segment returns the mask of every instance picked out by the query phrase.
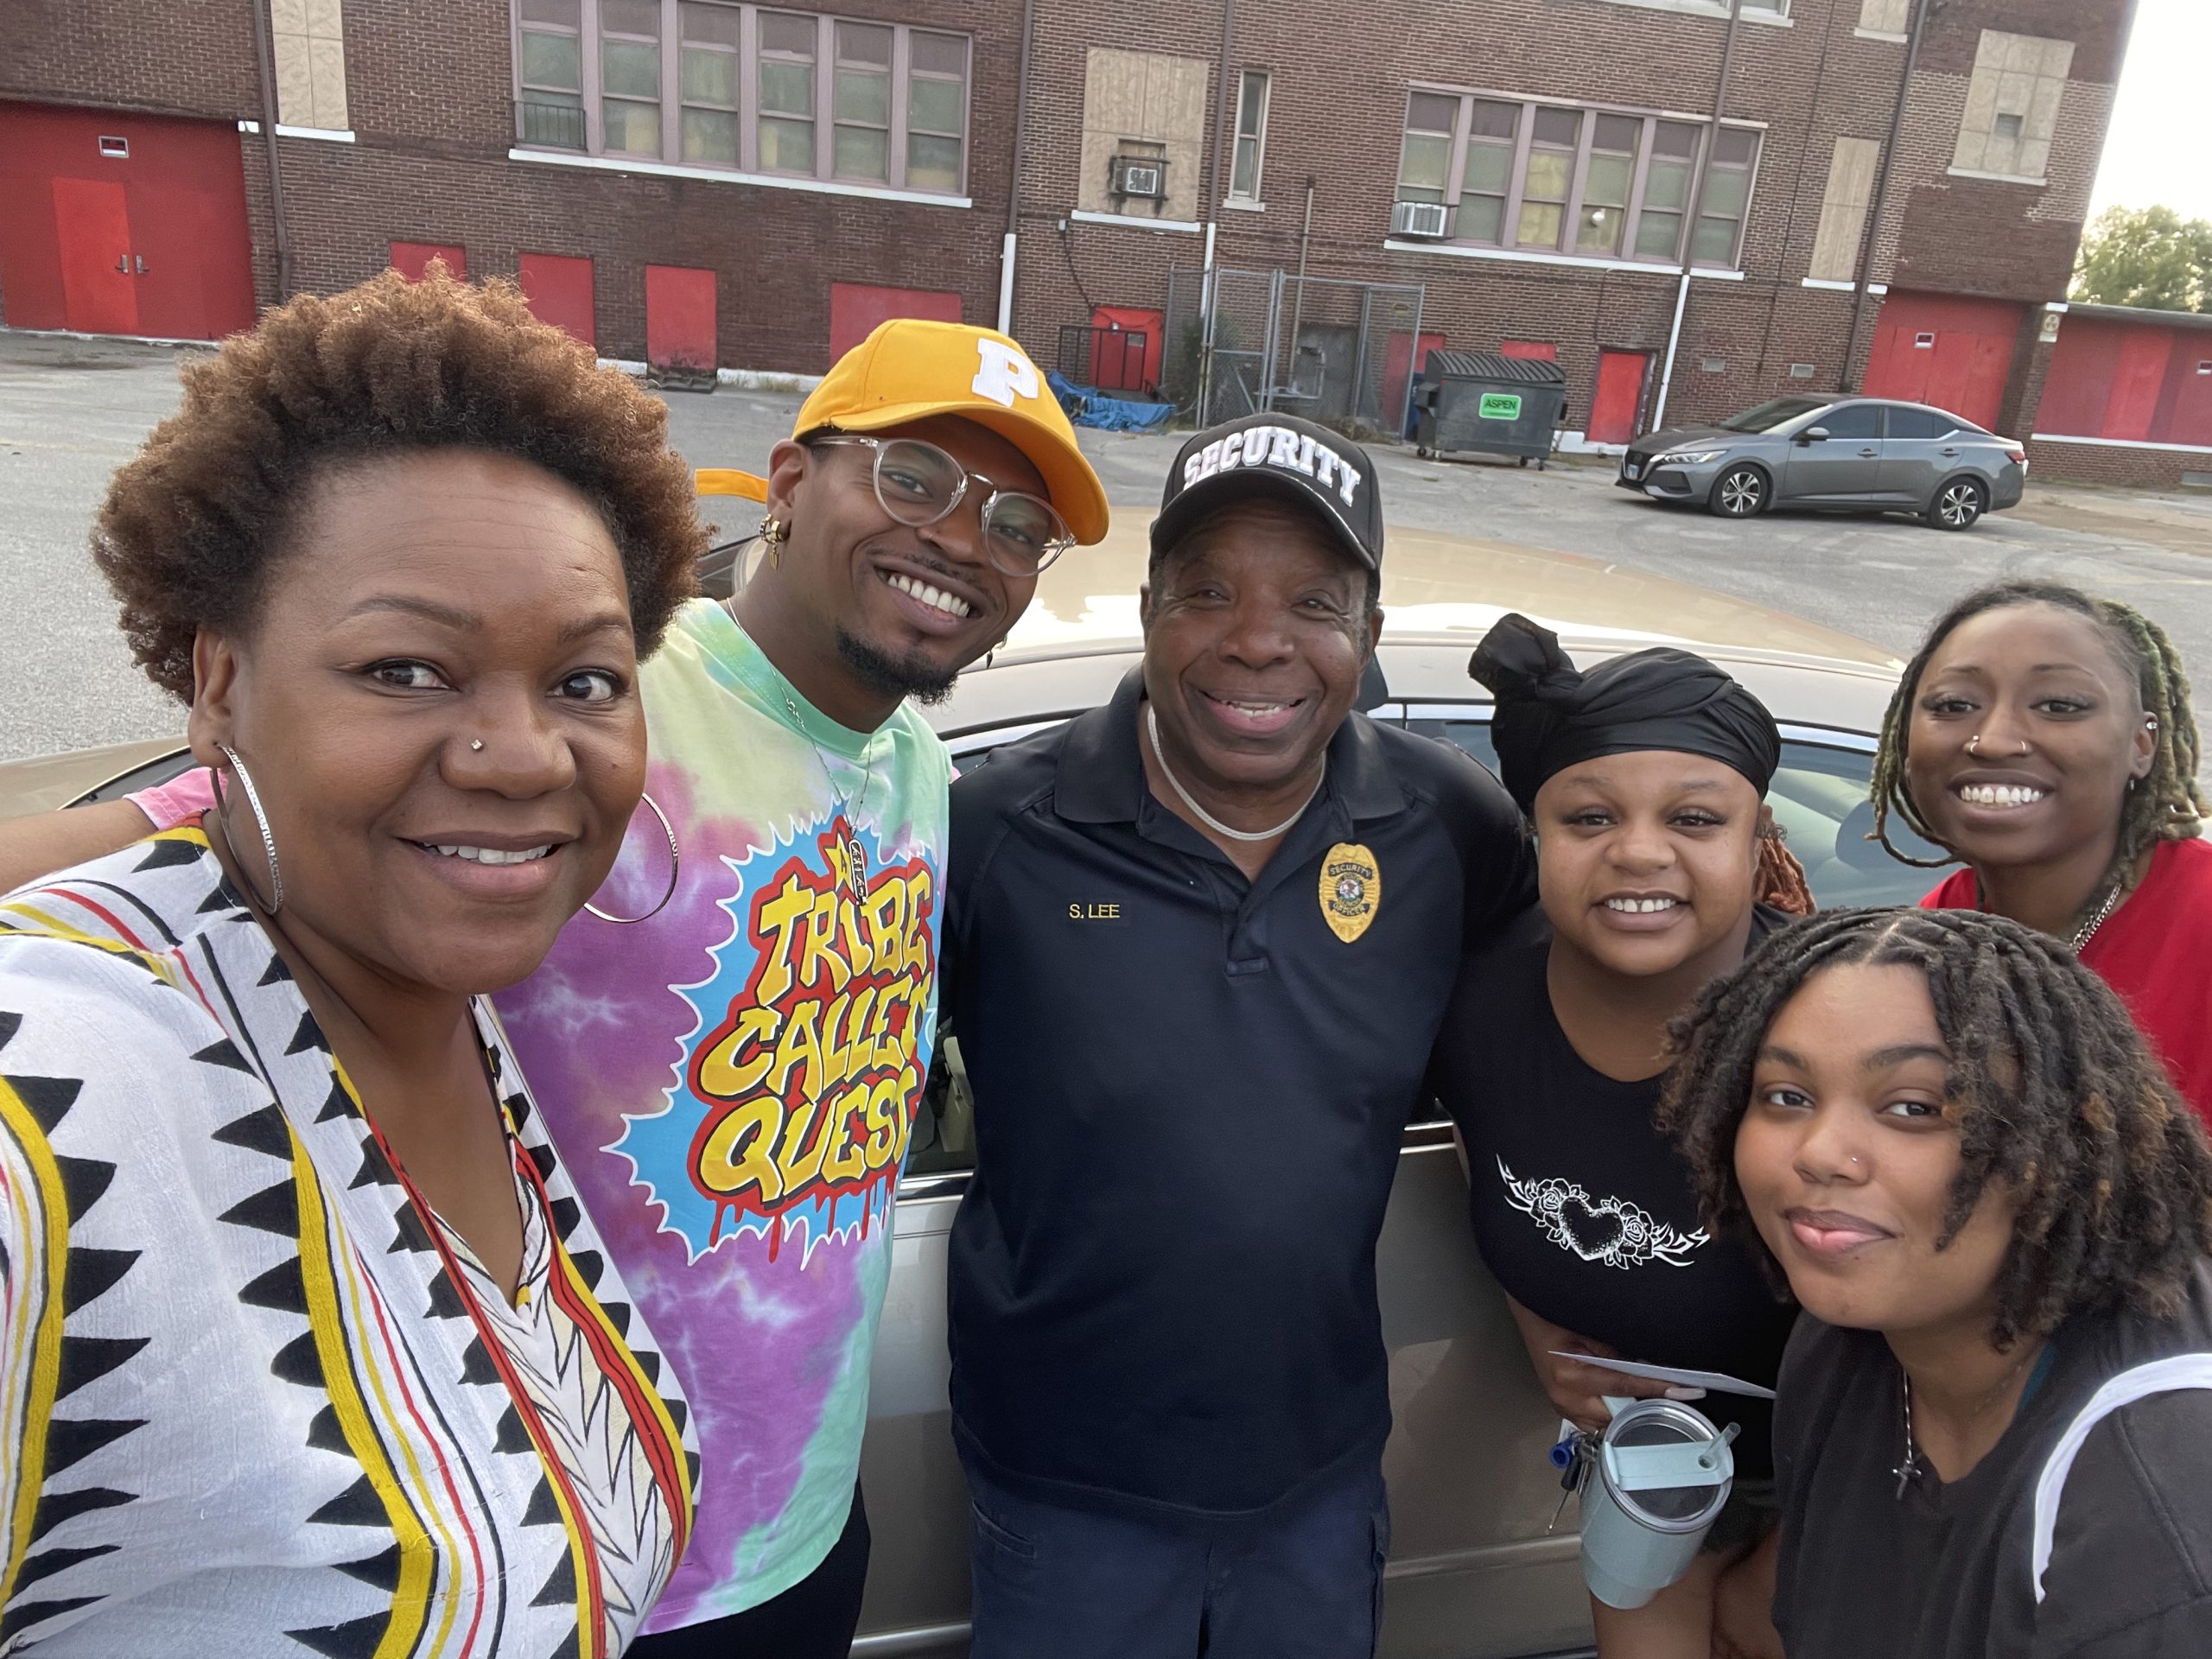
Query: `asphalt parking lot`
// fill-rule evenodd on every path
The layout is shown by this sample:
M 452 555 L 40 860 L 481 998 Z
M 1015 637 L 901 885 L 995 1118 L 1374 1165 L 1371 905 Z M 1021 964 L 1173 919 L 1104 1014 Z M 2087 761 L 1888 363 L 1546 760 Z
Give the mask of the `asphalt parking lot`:
M 1771 515 L 1741 524 L 1649 502 L 1613 487 L 1611 465 L 1560 462 L 1543 473 L 1489 461 L 1421 461 L 1408 448 L 1376 450 L 1389 522 L 1576 553 L 1706 586 L 1838 627 L 1904 655 L 1932 614 L 1966 588 L 2006 575 L 2052 575 L 2131 601 L 2162 622 L 2212 687 L 2212 499 L 2044 486 L 2031 480 L 2023 507 L 1952 536 L 1905 520 Z M 0 760 L 172 733 L 181 714 L 132 666 L 115 625 L 113 604 L 88 556 L 88 531 L 109 475 L 177 404 L 179 349 L 0 333 L 0 588 L 16 609 L 16 694 L 0 716 Z M 693 464 L 759 467 L 773 440 L 788 432 L 798 396 L 737 392 L 671 396 L 671 431 Z M 1117 506 L 1150 510 L 1179 437 L 1084 432 L 1084 442 Z

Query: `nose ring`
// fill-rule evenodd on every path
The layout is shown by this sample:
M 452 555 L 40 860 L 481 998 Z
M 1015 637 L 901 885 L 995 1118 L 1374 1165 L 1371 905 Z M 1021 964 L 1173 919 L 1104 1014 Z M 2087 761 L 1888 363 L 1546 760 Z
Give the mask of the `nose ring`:
M 1965 750 L 1969 755 L 1979 758 L 1980 753 L 1980 734 L 1977 733 L 1971 736 Z
M 483 750 L 485 746 L 481 739 L 472 740 L 470 747 L 472 751 L 480 752 Z

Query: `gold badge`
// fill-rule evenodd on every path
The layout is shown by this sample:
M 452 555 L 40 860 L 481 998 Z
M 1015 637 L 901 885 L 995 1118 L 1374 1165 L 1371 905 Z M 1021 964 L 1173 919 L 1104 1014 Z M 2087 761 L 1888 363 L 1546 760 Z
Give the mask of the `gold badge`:
M 1357 940 L 1368 929 L 1379 906 L 1382 892 L 1379 868 L 1371 852 L 1363 844 L 1338 842 L 1331 849 L 1321 865 L 1319 897 L 1324 920 L 1339 939 L 1348 944 Z

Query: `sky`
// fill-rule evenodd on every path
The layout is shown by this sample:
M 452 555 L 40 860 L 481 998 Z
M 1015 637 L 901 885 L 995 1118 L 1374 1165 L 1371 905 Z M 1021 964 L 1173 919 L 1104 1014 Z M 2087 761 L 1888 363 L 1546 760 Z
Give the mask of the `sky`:
M 2091 216 L 2108 207 L 2167 205 L 2188 218 L 2212 219 L 2212 165 L 2208 165 L 2205 86 L 2212 69 L 2212 0 L 2139 0 L 2113 118 L 2092 200 Z

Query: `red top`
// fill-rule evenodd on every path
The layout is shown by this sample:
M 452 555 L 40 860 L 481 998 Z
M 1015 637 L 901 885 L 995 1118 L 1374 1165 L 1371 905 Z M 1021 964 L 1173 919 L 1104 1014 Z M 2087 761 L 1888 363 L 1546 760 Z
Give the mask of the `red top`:
M 2144 880 L 2102 925 L 2082 952 L 2082 959 L 2118 993 L 2165 1065 L 2181 1094 L 2208 1123 L 2212 1123 L 2212 849 L 2202 839 L 2160 842 Z M 1954 873 L 1920 902 L 1926 908 L 1974 908 L 1976 902 L 1975 878 L 1970 869 Z

